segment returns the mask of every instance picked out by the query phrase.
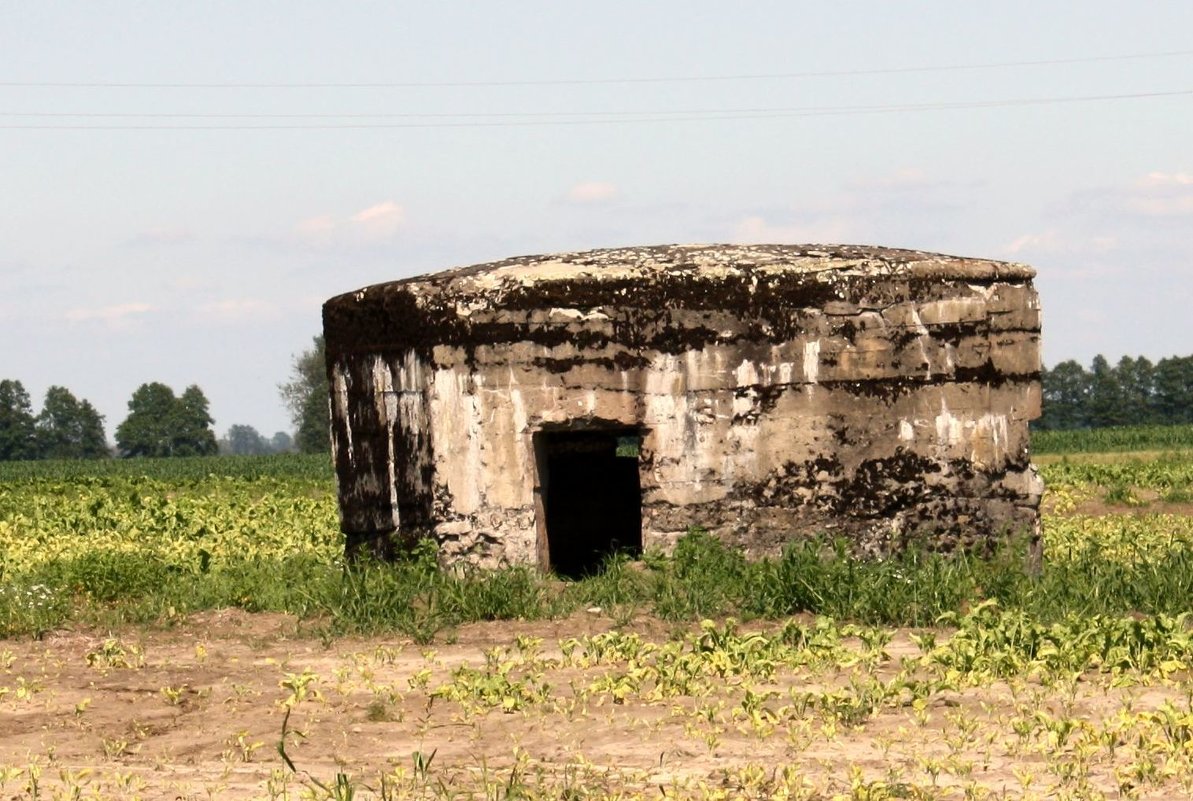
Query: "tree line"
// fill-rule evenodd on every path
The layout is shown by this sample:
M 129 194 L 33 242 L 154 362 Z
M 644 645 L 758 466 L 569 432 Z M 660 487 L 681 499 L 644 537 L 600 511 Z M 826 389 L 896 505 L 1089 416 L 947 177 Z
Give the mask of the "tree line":
M 1172 425 L 1193 423 L 1193 356 L 1163 358 L 1155 364 L 1143 356 L 1134 358 L 1125 356 L 1112 366 L 1103 355 L 1097 355 L 1087 369 L 1074 360 L 1065 361 L 1042 371 L 1043 415 L 1033 426 L 1041 430 L 1062 430 L 1137 425 Z
M 315 337 L 311 348 L 298 355 L 293 362 L 291 379 L 278 387 L 295 425 L 295 435 L 280 431 L 267 439 L 250 425 L 233 424 L 219 440 L 213 431 L 208 399 L 198 385 L 189 386 L 178 396 L 170 386 L 159 382 L 144 383 L 134 391 L 128 403 L 129 414 L 115 429 L 115 450 L 105 441 L 104 418 L 89 401 L 77 399 L 67 387 L 53 386 L 48 389 L 40 412 L 35 413 L 30 395 L 19 380 L 0 379 L 0 461 L 121 457 L 207 456 L 216 454 L 259 455 L 297 451 L 311 453 L 330 451 L 330 421 L 323 337 Z
M 88 400 L 76 398 L 66 387 L 52 386 L 47 390 L 41 411 L 35 414 L 29 393 L 19 380 L 0 379 L 0 461 L 55 459 L 96 459 L 114 456 L 129 457 L 205 456 L 220 453 L 259 455 L 293 451 L 293 438 L 287 432 L 278 432 L 267 440 L 250 425 L 232 425 L 223 439 L 216 438 L 206 396 L 198 385 L 190 385 L 178 396 L 167 384 L 156 382 L 143 384 L 135 390 L 128 403 L 129 414 L 115 429 L 115 451 L 106 440 L 103 417 Z
M 41 412 L 34 414 L 30 396 L 19 380 L 0 379 L 0 461 L 35 459 L 71 459 L 102 458 L 109 455 L 101 416 L 88 400 L 78 400 L 66 387 L 52 386 L 47 390 Z

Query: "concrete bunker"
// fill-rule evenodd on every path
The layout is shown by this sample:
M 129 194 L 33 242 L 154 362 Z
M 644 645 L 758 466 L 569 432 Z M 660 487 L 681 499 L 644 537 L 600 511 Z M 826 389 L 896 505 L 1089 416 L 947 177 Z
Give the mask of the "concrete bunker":
M 873 246 L 647 246 L 517 258 L 372 286 L 331 299 L 323 307 L 341 521 L 349 553 L 365 548 L 386 556 L 399 544 L 431 537 L 446 562 L 534 564 L 573 577 L 592 571 L 610 553 L 669 548 L 694 525 L 753 556 L 776 553 L 795 539 L 816 536 L 844 537 L 859 554 L 881 555 L 917 542 L 934 549 L 989 548 L 1005 537 L 1022 532 L 1038 543 L 1039 481 L 1029 460 L 1027 422 L 1039 414 L 1039 307 L 1031 267 Z

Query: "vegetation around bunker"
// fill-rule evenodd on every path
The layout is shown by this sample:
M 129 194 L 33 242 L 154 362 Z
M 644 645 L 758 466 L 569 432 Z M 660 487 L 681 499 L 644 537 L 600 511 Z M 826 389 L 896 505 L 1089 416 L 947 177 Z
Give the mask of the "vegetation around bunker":
M 1193 782 L 1189 665 L 1193 650 L 1184 612 L 1193 607 L 1193 521 L 1181 496 L 1193 479 L 1193 451 L 1177 450 L 1158 458 L 1074 456 L 1046 466 L 1045 568 L 1030 576 L 1013 548 L 989 560 L 915 552 L 881 562 L 855 562 L 825 539 L 792 547 L 779 559 L 751 562 L 696 531 L 673 554 L 611 559 L 602 573 L 578 581 L 557 581 L 524 569 L 442 571 L 426 549 L 395 565 L 343 565 L 330 474 L 324 461 L 299 457 L 15 465 L 0 467 L 0 706 L 6 712 L 0 756 L 0 795 L 53 797 L 339 798 L 456 797 L 657 797 L 662 785 L 670 797 L 916 798 L 985 797 L 1160 798 L 1189 792 Z M 647 755 L 641 742 L 664 744 Z

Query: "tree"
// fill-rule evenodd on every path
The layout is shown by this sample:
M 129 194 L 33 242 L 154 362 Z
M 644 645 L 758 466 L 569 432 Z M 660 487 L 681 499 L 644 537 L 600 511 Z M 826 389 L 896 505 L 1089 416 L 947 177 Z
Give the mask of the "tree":
M 194 456 L 215 455 L 218 451 L 218 443 L 211 427 L 214 421 L 209 412 L 209 403 L 202 391 L 197 385 L 190 385 L 176 403 L 175 418 L 175 430 L 173 438 L 174 455 Z
M 293 438 L 287 432 L 279 431 L 274 434 L 270 440 L 270 445 L 272 452 L 279 453 L 286 453 L 292 451 L 294 448 Z
M 1137 425 L 1155 423 L 1154 410 L 1154 365 L 1145 357 L 1141 356 L 1134 359 L 1124 355 L 1114 369 L 1120 389 L 1120 417 L 1122 424 Z
M 1115 369 L 1111 367 L 1105 357 L 1099 354 L 1092 361 L 1087 409 L 1089 426 L 1100 427 L 1125 425 L 1131 422 L 1127 417 L 1124 410 L 1125 406 L 1122 387 Z
M 1154 385 L 1153 404 L 1158 421 L 1167 424 L 1186 424 L 1193 423 L 1193 356 L 1162 358 L 1156 365 L 1153 373 Z
M 87 400 L 79 401 L 66 387 L 52 386 L 47 390 L 41 413 L 36 418 L 37 445 L 40 457 L 50 459 L 102 458 L 109 455 L 107 444 L 103 428 L 103 418 Z
M 159 381 L 142 385 L 136 389 L 128 403 L 129 415 L 116 429 L 115 435 L 118 448 L 123 457 L 161 457 L 173 455 L 173 445 L 171 433 L 177 400 L 172 389 Z
M 0 461 L 38 458 L 35 423 L 30 397 L 20 381 L 4 379 L 0 381 Z
M 1089 375 L 1079 363 L 1073 360 L 1068 360 L 1058 364 L 1050 370 L 1046 369 L 1042 372 L 1043 414 L 1039 422 L 1040 429 L 1072 429 L 1088 426 L 1086 411 L 1089 389 Z
M 81 458 L 107 458 L 111 456 L 111 450 L 104 431 L 104 418 L 87 399 L 83 399 L 80 403 L 80 417 L 79 442 Z
M 270 444 L 250 425 L 237 424 L 230 427 L 222 444 L 226 452 L 235 455 L 263 455 L 271 452 Z
M 313 347 L 295 358 L 290 381 L 280 385 L 279 390 L 296 428 L 295 443 L 301 453 L 329 452 L 330 448 L 330 430 L 329 389 L 327 374 L 324 337 L 316 336 L 313 341 Z
M 208 455 L 217 453 L 218 447 L 214 433 L 210 427 L 213 422 L 208 410 L 208 402 L 199 387 L 192 385 L 178 398 L 170 387 L 159 382 L 141 385 L 133 394 L 128 404 L 129 415 L 116 429 L 116 439 L 121 455 L 126 457 L 145 456 L 163 457 L 168 456 Z

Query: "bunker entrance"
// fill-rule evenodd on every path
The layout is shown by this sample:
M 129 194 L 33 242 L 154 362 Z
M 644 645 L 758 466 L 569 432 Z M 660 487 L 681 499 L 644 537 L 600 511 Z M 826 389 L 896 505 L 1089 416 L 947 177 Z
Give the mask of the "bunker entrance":
M 545 534 L 545 551 L 540 557 L 545 566 L 562 576 L 577 578 L 597 571 L 607 556 L 617 552 L 627 552 L 636 556 L 641 550 L 641 491 L 639 475 L 640 432 L 634 429 L 610 428 L 538 432 L 535 438 L 545 532 L 540 527 L 540 538 Z

